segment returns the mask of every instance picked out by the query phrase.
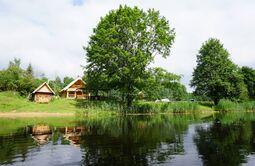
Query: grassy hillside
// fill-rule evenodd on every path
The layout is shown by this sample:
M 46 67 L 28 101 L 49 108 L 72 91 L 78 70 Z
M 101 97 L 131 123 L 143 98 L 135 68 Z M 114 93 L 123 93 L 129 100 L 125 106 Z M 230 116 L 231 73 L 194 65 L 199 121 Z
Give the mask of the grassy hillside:
M 80 111 L 83 109 L 76 107 L 76 101 L 72 100 L 62 99 L 63 98 L 55 99 L 47 104 L 41 104 L 30 101 L 25 98 L 20 96 L 17 92 L 0 92 L 0 112 L 73 112 Z

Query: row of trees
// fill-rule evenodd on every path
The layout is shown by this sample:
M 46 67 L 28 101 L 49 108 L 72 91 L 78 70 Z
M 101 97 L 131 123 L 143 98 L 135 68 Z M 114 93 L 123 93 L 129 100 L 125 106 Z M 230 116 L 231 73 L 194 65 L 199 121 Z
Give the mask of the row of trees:
M 187 94 L 184 86 L 180 84 L 180 76 L 168 72 L 161 68 L 151 68 L 147 67 L 154 61 L 155 56 L 160 55 L 165 58 L 170 55 L 170 50 L 175 38 L 175 31 L 169 24 L 165 17 L 159 15 L 159 12 L 152 9 L 144 11 L 136 7 L 120 6 L 118 9 L 110 11 L 106 16 L 102 17 L 96 28 L 95 28 L 88 44 L 84 49 L 86 51 L 87 65 L 85 69 L 88 86 L 96 91 L 101 90 L 106 91 L 110 89 L 118 91 L 129 108 L 132 102 L 138 95 L 145 96 L 146 99 L 153 100 L 159 98 L 170 97 L 180 101 Z M 202 45 L 197 56 L 197 66 L 193 73 L 193 77 L 191 81 L 191 86 L 195 88 L 194 94 L 206 98 L 213 100 L 217 104 L 221 98 L 236 100 L 254 99 L 255 93 L 255 72 L 252 68 L 246 67 L 240 68 L 230 60 L 228 51 L 223 46 L 218 39 L 211 38 Z
M 223 45 L 219 40 L 214 38 L 211 38 L 203 44 L 198 53 L 197 58 L 197 65 L 193 73 L 193 77 L 191 81 L 191 86 L 195 88 L 194 94 L 199 95 L 203 95 L 207 96 L 214 101 L 216 105 L 220 99 L 239 100 L 255 99 L 255 70 L 251 68 L 247 67 L 239 67 L 231 61 L 229 52 L 225 49 Z
M 26 69 L 22 69 L 21 66 L 21 60 L 16 58 L 12 61 L 10 61 L 8 66 L 6 69 L 0 70 L 0 91 L 15 91 L 19 92 L 22 96 L 29 96 L 33 90 L 35 90 L 38 86 L 44 82 L 49 82 L 49 84 L 57 94 L 58 94 L 61 89 L 68 84 L 74 79 L 70 77 L 64 77 L 63 81 L 61 81 L 60 77 L 56 76 L 55 80 L 50 80 L 47 78 L 42 74 L 42 76 L 38 78 L 34 76 L 34 72 L 33 68 L 31 64 L 28 65 Z
M 72 81 L 75 80 L 71 77 L 64 77 L 62 82 L 61 77 L 57 76 L 54 80 L 50 80 L 44 76 L 44 73 L 39 77 L 35 77 L 33 68 L 30 63 L 25 70 L 21 68 L 21 60 L 16 58 L 12 61 L 10 61 L 8 66 L 6 69 L 0 70 L 0 91 L 15 91 L 20 92 L 20 95 L 27 96 L 41 84 L 44 82 L 48 82 L 50 86 L 58 96 L 59 91 L 66 86 Z M 169 98 L 173 100 L 181 100 L 185 98 L 187 94 L 185 86 L 180 83 L 181 76 L 168 72 L 161 68 L 149 68 L 145 74 L 146 80 L 141 80 L 138 86 L 139 89 L 135 89 L 136 96 L 134 97 L 150 100 L 154 100 L 164 98 Z M 108 95 L 113 97 L 122 99 L 122 95 L 119 90 L 110 88 L 112 87 L 107 84 L 107 77 L 100 75 L 100 77 L 92 78 L 85 73 L 83 78 L 86 83 L 86 89 L 94 94 L 91 95 L 99 96 L 98 92 L 100 91 Z

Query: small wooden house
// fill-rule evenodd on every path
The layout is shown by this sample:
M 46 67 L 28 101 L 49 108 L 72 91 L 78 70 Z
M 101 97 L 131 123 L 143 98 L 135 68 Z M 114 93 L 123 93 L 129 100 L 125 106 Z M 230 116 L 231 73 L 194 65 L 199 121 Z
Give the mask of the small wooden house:
M 89 93 L 85 93 L 83 89 L 85 86 L 85 82 L 81 79 L 83 78 L 78 77 L 61 90 L 60 93 L 61 97 L 63 97 L 69 99 L 87 99 L 89 97 Z
M 45 82 L 42 84 L 36 89 L 32 92 L 32 95 L 33 99 L 35 102 L 44 103 L 50 102 L 52 98 L 55 94 L 54 92 L 46 82 Z

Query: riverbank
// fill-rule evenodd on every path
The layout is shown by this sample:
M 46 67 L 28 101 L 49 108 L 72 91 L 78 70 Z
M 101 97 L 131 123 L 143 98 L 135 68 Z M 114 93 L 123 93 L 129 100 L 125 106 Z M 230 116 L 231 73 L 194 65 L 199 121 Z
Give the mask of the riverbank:
M 71 116 L 75 116 L 75 113 L 56 113 L 40 112 L 0 112 L 0 118 L 24 118 L 41 117 L 62 117 Z

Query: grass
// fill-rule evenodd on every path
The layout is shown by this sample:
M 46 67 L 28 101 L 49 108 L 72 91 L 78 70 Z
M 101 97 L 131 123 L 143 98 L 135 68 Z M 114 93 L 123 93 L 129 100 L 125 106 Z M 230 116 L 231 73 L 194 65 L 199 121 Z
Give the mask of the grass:
M 228 100 L 223 99 L 222 101 L 221 99 L 217 106 L 215 106 L 215 110 L 220 111 L 255 111 L 255 101 L 249 101 L 239 102 L 235 102 Z
M 69 112 L 70 113 L 74 113 L 78 111 L 82 111 L 82 109 L 77 107 L 76 106 L 76 101 L 72 100 L 62 99 L 63 98 L 55 99 L 47 104 L 43 104 L 32 102 L 22 97 L 16 92 L 0 92 L 0 112 L 52 112 L 65 113 Z
M 28 100 L 21 96 L 16 92 L 0 92 L 0 112 L 36 112 L 59 113 L 74 113 L 79 115 L 102 116 L 106 116 L 115 114 L 122 114 L 124 109 L 119 102 L 113 101 L 99 101 L 75 100 L 71 100 L 60 98 L 56 98 L 48 104 L 42 104 L 33 102 Z M 140 113 L 144 114 L 149 113 L 181 113 L 207 111 L 212 111 L 212 109 L 208 103 L 188 102 L 172 102 L 168 103 L 160 102 L 154 102 L 138 101 L 134 103 L 132 108 L 125 113 Z
M 168 102 L 170 103 L 162 102 L 156 102 L 140 101 L 134 102 L 132 107 L 128 110 L 123 109 L 123 108 L 120 103 L 112 101 L 81 101 L 77 103 L 77 106 L 80 107 L 85 108 L 86 111 L 93 110 L 95 111 L 93 112 L 102 111 L 122 113 L 125 112 L 130 114 L 137 113 L 141 114 L 154 113 L 181 113 L 207 111 L 213 111 L 212 108 L 206 105 L 199 104 L 196 102 L 184 102 L 186 101 L 178 102 Z
M 72 113 L 78 116 L 83 116 L 85 112 L 85 115 L 96 116 L 110 116 L 108 115 L 116 114 L 116 111 L 111 110 L 113 109 L 108 109 L 108 104 L 101 102 L 100 101 L 101 105 L 99 105 L 99 103 L 92 102 L 88 104 L 90 105 L 86 107 L 86 105 L 81 103 L 85 102 L 84 101 L 68 100 L 69 99 L 59 98 L 55 98 L 49 103 L 38 103 L 30 101 L 19 95 L 19 93 L 15 92 L 5 91 L 7 92 L 0 92 L 0 113 L 7 112 L 36 112 L 57 113 Z M 95 106 L 97 105 L 98 107 Z
M 120 112 L 122 108 L 121 107 L 120 103 L 110 100 L 108 101 L 93 101 L 83 100 L 79 100 L 76 102 L 76 106 L 79 108 L 83 108 L 85 111 L 86 112 L 90 112 L 88 111 L 93 110 L 95 112 L 99 111 L 116 112 Z

